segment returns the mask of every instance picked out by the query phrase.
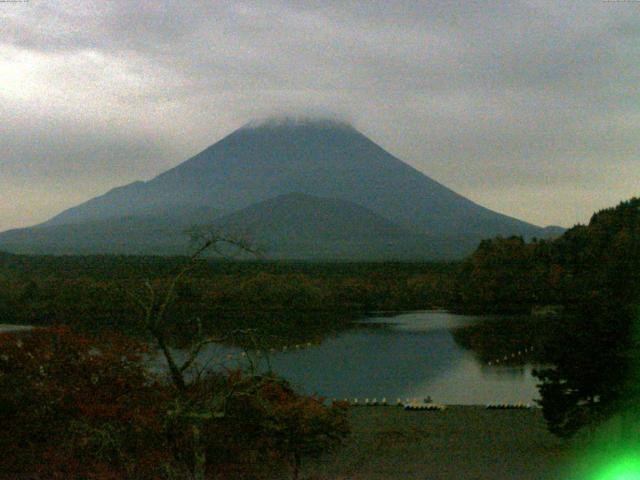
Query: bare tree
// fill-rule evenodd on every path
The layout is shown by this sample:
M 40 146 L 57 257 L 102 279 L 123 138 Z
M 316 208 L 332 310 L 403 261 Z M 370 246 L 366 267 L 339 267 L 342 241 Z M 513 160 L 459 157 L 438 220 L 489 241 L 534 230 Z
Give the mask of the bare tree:
M 172 275 L 166 288 L 161 291 L 148 280 L 144 284 L 144 293 L 140 295 L 127 291 L 143 312 L 143 324 L 145 329 L 154 339 L 166 362 L 172 383 L 178 393 L 174 409 L 170 412 L 173 417 L 185 420 L 190 428 L 193 446 L 193 456 L 190 469 L 195 480 L 205 480 L 206 457 L 205 446 L 202 437 L 202 426 L 204 422 L 213 418 L 224 416 L 224 407 L 227 400 L 235 393 L 231 390 L 215 392 L 207 397 L 206 406 L 189 398 L 189 391 L 194 382 L 193 377 L 188 378 L 188 371 L 195 366 L 199 355 L 204 347 L 209 344 L 224 341 L 226 336 L 204 336 L 200 320 L 196 318 L 197 326 L 196 340 L 190 344 L 185 360 L 179 361 L 169 345 L 168 338 L 167 310 L 176 297 L 176 288 L 180 283 L 193 269 L 207 252 L 213 252 L 226 259 L 235 258 L 241 255 L 260 255 L 259 251 L 244 237 L 226 235 L 214 229 L 193 229 L 189 233 L 193 242 L 196 246 L 194 251 L 180 268 Z M 201 369 L 194 379 L 196 383 L 203 371 Z

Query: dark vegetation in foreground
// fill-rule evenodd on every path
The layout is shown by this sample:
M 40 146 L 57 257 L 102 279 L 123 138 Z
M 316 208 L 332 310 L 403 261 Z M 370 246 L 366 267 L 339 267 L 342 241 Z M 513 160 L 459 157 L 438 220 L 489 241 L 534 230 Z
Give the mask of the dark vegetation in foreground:
M 327 407 L 320 398 L 297 395 L 284 380 L 271 375 L 249 376 L 237 371 L 207 375 L 189 383 L 182 391 L 150 374 L 144 364 L 145 345 L 121 335 L 86 336 L 63 327 L 17 334 L 0 334 L 0 417 L 2 421 L 0 475 L 4 479 L 147 479 L 222 478 L 229 479 L 297 477 L 304 458 L 316 456 L 338 446 L 349 431 L 345 406 L 337 403 Z

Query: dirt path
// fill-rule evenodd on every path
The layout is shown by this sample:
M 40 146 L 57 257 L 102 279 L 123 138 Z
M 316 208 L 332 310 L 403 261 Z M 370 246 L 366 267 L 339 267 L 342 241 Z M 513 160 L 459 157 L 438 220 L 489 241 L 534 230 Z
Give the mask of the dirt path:
M 530 480 L 555 479 L 566 448 L 563 442 L 547 432 L 540 410 L 487 410 L 483 407 L 453 406 L 441 412 L 410 412 L 398 407 L 359 407 L 351 410 L 353 432 L 345 447 L 337 453 L 318 462 L 308 464 L 305 472 L 308 479 L 347 479 L 386 480 L 391 479 L 452 480 Z

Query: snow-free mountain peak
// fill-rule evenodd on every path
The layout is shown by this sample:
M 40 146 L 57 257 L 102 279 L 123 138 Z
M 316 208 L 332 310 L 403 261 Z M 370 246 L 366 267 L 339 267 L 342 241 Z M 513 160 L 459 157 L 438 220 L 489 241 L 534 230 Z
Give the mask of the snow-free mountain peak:
M 40 227 L 89 224 L 124 217 L 166 218 L 168 223 L 174 212 L 183 212 L 180 216 L 193 217 L 187 212 L 197 212 L 201 209 L 214 209 L 222 215 L 230 215 L 259 203 L 285 195 L 295 193 L 323 199 L 332 199 L 361 207 L 366 210 L 350 209 L 351 215 L 361 215 L 366 211 L 408 232 L 422 236 L 437 247 L 434 256 L 453 256 L 468 253 L 481 239 L 498 235 L 546 236 L 544 230 L 539 227 L 487 209 L 467 199 L 393 156 L 349 124 L 335 119 L 293 117 L 250 122 L 184 162 L 146 182 L 137 182 L 118 188 L 59 214 Z M 313 215 L 305 220 L 311 223 L 321 221 Z M 329 208 L 326 201 L 313 208 Z M 372 241 L 376 234 L 372 229 Z

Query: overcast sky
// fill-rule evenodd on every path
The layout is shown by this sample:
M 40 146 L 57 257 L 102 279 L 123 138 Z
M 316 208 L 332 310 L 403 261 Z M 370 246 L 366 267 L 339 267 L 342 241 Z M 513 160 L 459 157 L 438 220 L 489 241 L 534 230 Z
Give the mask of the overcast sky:
M 640 193 L 640 1 L 471 1 L 345 1 L 143 1 L 29 1 L 25 3 L 0 2 L 0 230 L 41 222 L 63 209 L 133 180 L 147 180 L 193 155 L 250 120 L 278 114 L 322 114 L 327 112 L 345 119 L 390 152 L 435 179 L 484 206 L 540 225 L 586 223 L 592 212 Z

